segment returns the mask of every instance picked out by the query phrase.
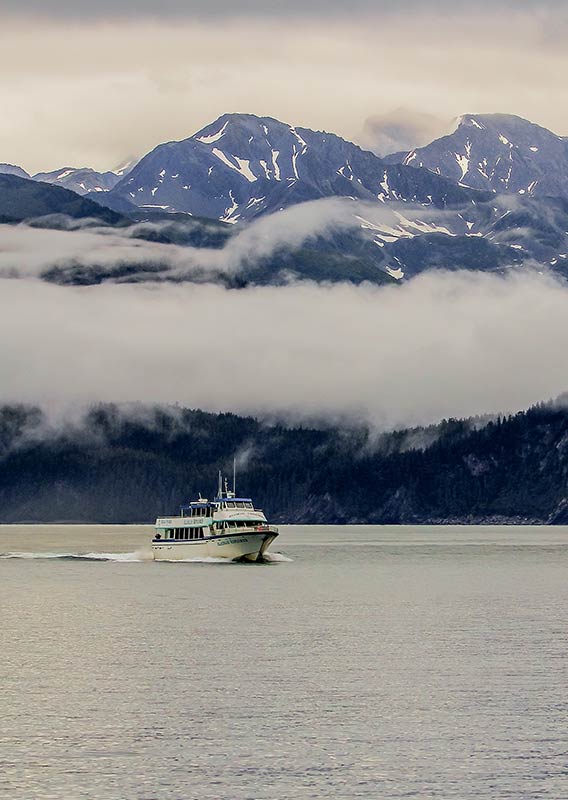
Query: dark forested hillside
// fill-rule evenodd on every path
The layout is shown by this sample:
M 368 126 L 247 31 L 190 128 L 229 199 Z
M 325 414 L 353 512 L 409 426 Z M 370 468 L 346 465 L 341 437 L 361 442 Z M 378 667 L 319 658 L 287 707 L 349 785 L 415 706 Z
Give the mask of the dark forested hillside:
M 78 422 L 58 429 L 49 424 L 39 409 L 23 406 L 5 406 L 0 409 L 0 522 L 35 521 L 150 522 L 159 514 L 173 513 L 179 504 L 200 492 L 212 494 L 218 468 L 230 469 L 235 454 L 239 462 L 239 491 L 252 496 L 274 521 L 316 523 L 533 522 L 568 523 L 568 410 L 557 403 L 491 421 L 450 420 L 433 427 L 373 436 L 366 430 L 287 428 L 229 414 L 217 415 L 175 408 L 135 410 L 103 405 L 90 411 Z

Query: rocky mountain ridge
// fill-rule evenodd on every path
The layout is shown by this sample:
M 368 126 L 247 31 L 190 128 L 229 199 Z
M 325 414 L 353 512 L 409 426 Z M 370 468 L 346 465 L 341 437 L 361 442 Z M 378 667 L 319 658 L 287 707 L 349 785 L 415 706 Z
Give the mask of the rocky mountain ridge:
M 553 196 L 568 197 L 568 139 L 520 117 L 503 114 L 487 114 L 479 115 L 467 114 L 458 119 L 456 129 L 448 135 L 434 141 L 424 147 L 386 157 L 385 161 L 391 164 L 398 163 L 419 168 L 426 168 L 459 184 L 480 190 L 501 193 L 515 193 L 521 196 Z
M 307 232 L 300 244 L 280 244 L 268 255 L 246 257 L 238 270 L 238 284 L 286 282 L 291 279 L 370 281 L 380 283 L 398 281 L 432 268 L 502 271 L 524 265 L 552 270 L 565 277 L 568 258 L 568 198 L 543 196 L 535 189 L 516 193 L 467 187 L 460 178 L 470 174 L 453 150 L 449 162 L 460 170 L 453 179 L 423 166 L 415 167 L 416 158 L 404 157 L 405 163 L 388 163 L 397 157 L 382 159 L 332 134 L 294 127 L 273 119 L 240 114 L 225 115 L 186 140 L 159 145 L 106 192 L 103 187 L 83 195 L 90 215 L 124 226 L 151 223 L 133 235 L 158 242 L 205 247 L 231 242 L 238 234 L 272 214 L 276 225 L 288 225 L 291 234 L 300 219 Z M 48 183 L 27 179 L 20 185 L 21 194 L 5 185 L 0 207 L 5 222 L 43 219 L 43 226 L 60 224 L 54 215 L 65 213 L 85 217 L 87 207 L 67 199 L 62 213 L 61 196 L 53 196 L 53 209 L 49 204 Z M 485 123 L 472 115 L 462 118 L 453 137 L 464 136 L 472 164 L 474 149 L 491 139 L 501 153 L 508 153 L 516 164 L 518 146 L 494 128 L 496 124 L 510 136 L 521 127 L 530 153 L 536 126 L 508 117 Z M 57 272 L 57 280 L 88 282 L 113 279 L 117 271 L 92 268 L 78 272 L 65 266 Z M 145 270 L 129 264 L 127 274 L 131 280 L 149 279 Z M 156 280 L 169 280 L 167 272 L 155 263 L 153 273 Z M 65 170 L 57 175 L 60 182 L 77 180 L 77 175 Z M 560 147 L 564 140 L 538 128 L 547 143 L 551 136 Z M 297 208 L 296 216 L 278 220 L 280 212 Z M 328 219 L 327 201 L 341 203 Z M 1 177 L 23 180 L 19 174 Z M 18 171 L 17 167 L 5 165 L 5 170 Z
M 274 119 L 245 114 L 226 114 L 186 140 L 161 144 L 144 157 L 109 193 L 112 198 L 119 197 L 139 206 L 200 215 L 231 223 L 249 221 L 261 215 L 275 212 L 299 203 L 329 197 L 348 197 L 371 202 L 414 202 L 442 208 L 478 198 L 476 194 L 426 170 L 410 169 L 403 165 L 387 165 L 375 155 L 333 134 L 294 127 Z

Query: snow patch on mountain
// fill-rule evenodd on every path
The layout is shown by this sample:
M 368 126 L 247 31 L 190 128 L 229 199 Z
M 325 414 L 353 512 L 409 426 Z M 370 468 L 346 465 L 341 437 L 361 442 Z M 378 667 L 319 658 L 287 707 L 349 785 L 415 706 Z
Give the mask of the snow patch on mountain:
M 201 142 L 205 144 L 210 144 L 218 141 L 223 136 L 228 124 L 227 120 L 220 130 L 210 135 L 196 136 L 196 140 Z
M 465 115 L 457 119 L 457 125 L 452 133 L 434 141 L 426 146 L 398 156 L 399 163 L 416 167 L 423 167 L 475 189 L 524 194 L 530 193 L 542 196 L 568 196 L 568 140 L 542 127 L 516 116 L 500 114 L 484 115 Z M 389 163 L 397 163 L 397 155 L 388 158 Z

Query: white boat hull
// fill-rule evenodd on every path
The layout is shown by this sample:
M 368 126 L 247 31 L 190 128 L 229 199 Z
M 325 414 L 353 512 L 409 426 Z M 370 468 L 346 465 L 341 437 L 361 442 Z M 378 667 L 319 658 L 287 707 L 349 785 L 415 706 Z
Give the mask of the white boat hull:
M 176 541 L 152 542 L 153 560 L 176 561 L 198 560 L 207 558 L 254 561 L 262 560 L 263 556 L 272 542 L 278 534 L 274 532 L 252 532 L 240 534 L 225 535 L 190 541 L 186 540 Z

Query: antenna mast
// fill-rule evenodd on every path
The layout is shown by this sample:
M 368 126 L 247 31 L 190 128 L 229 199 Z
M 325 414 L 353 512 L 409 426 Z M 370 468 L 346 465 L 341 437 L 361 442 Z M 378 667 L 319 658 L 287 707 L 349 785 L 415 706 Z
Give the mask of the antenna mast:
M 236 457 L 234 457 L 233 462 L 233 494 L 236 498 Z

